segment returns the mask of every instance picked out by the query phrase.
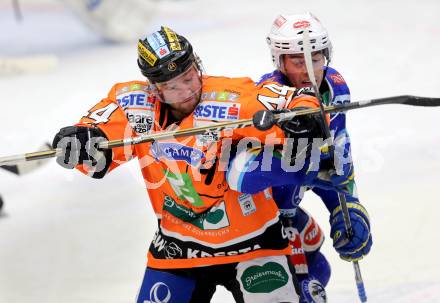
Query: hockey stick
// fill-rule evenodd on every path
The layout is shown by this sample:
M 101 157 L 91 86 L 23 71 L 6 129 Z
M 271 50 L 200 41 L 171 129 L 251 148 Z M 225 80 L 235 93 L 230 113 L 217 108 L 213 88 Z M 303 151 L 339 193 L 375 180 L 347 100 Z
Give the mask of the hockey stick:
M 331 135 L 330 128 L 326 121 L 325 110 L 323 103 L 323 99 L 321 95 L 315 78 L 312 59 L 312 48 L 310 42 L 309 31 L 306 27 L 303 32 L 303 52 L 309 79 L 312 83 L 312 87 L 319 102 L 320 110 L 321 123 L 324 127 L 325 136 L 329 143 L 328 146 L 330 160 L 335 168 L 335 151 L 333 139 Z M 352 239 L 354 234 L 345 196 L 344 194 L 338 191 L 337 193 L 340 205 L 342 210 L 345 228 L 348 239 Z M 365 288 L 360 269 L 359 261 L 353 261 L 353 265 L 358 293 L 361 302 L 367 302 Z
M 34 161 L 30 162 L 28 161 L 24 162 L 16 163 L 12 165 L 1 165 L 0 168 L 18 176 L 24 175 L 29 173 L 37 169 L 43 165 L 47 163 L 48 159 L 41 159 Z M 47 142 L 46 142 L 37 150 L 42 151 L 49 149 L 47 148 L 51 148 L 51 145 Z
M 303 110 L 276 114 L 270 111 L 261 111 L 256 113 L 252 119 L 243 119 L 225 122 L 193 128 L 170 131 L 136 137 L 117 140 L 105 141 L 99 143 L 99 148 L 112 148 L 150 142 L 165 139 L 191 136 L 205 133 L 207 131 L 211 131 L 232 128 L 240 128 L 252 126 L 262 130 L 268 129 L 278 122 L 289 120 L 296 116 L 320 113 L 321 109 L 307 109 Z M 338 112 L 379 105 L 388 104 L 401 104 L 426 107 L 427 106 L 440 106 L 440 98 L 429 98 L 414 96 L 405 95 L 367 100 L 350 103 L 324 107 L 324 112 L 329 113 Z M 7 165 L 13 165 L 25 161 L 30 161 L 51 158 L 62 154 L 62 149 L 50 149 L 48 150 L 3 157 L 0 157 L 0 166 Z
M 6 165 L 0 166 L 0 168 L 18 176 L 20 176 L 31 172 L 35 170 L 48 162 L 48 159 L 43 159 L 41 160 L 29 162 L 23 162 L 17 163 L 13 165 Z M 51 147 L 52 146 L 48 143 L 44 143 L 40 148 L 39 150 L 43 150 Z M 4 202 L 1 196 L 0 197 L 0 218 L 2 215 L 2 208 L 4 204 Z

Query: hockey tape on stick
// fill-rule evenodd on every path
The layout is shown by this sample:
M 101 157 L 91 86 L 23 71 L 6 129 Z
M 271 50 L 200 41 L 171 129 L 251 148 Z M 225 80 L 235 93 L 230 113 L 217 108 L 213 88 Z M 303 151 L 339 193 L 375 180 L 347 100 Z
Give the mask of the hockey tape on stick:
M 48 159 L 39 159 L 35 161 L 26 161 L 22 154 L 17 156 L 11 156 L 9 160 L 7 159 L 3 162 L 7 163 L 8 162 L 13 164 L 9 165 L 1 165 L 0 168 L 10 172 L 17 175 L 23 175 L 31 172 L 37 169 L 48 162 Z M 45 143 L 39 148 L 39 152 L 50 148 L 52 146 L 48 143 Z

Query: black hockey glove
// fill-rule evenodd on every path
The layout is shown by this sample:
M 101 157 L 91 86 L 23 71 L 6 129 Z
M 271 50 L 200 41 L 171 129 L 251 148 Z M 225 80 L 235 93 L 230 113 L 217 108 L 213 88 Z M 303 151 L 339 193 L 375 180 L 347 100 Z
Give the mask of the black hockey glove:
M 321 118 L 317 115 L 300 115 L 302 116 L 297 116 L 292 119 L 287 121 L 283 121 L 278 124 L 280 128 L 284 131 L 286 137 L 298 139 L 303 138 L 307 138 L 311 141 L 310 139 L 317 138 L 324 138 L 324 133 L 323 128 L 321 122 Z M 307 107 L 297 107 L 290 110 L 282 110 L 279 112 L 294 111 L 298 111 L 308 109 Z
M 57 163 L 65 168 L 72 169 L 79 164 L 87 164 L 91 170 L 93 178 L 102 178 L 108 170 L 112 160 L 112 153 L 111 149 L 98 149 L 98 143 L 107 139 L 104 133 L 98 128 L 92 128 L 77 126 L 69 126 L 61 129 L 55 136 L 52 145 L 53 149 L 58 148 L 63 150 L 63 154 L 57 157 Z
M 288 121 L 284 121 L 279 124 L 280 128 L 284 130 L 286 137 L 291 138 L 299 139 L 300 138 L 306 138 L 310 139 L 317 138 L 324 138 L 324 133 L 320 117 L 317 115 L 301 115 L 303 116 L 298 116 Z M 303 87 L 295 91 L 294 98 L 296 98 L 302 95 L 316 96 L 312 88 L 308 87 Z M 281 110 L 281 112 L 292 111 L 298 111 L 302 110 L 309 109 L 308 107 L 296 107 L 289 110 Z
M 283 149 L 288 148 L 285 150 L 291 150 L 290 159 L 290 165 L 293 166 L 299 159 L 306 159 L 310 157 L 313 149 L 313 138 L 324 138 L 324 131 L 322 126 L 320 117 L 317 115 L 302 115 L 294 117 L 290 120 L 278 123 L 278 126 L 283 130 L 285 135 L 288 139 Z M 306 107 L 297 107 L 289 111 L 294 110 L 296 111 L 307 109 Z

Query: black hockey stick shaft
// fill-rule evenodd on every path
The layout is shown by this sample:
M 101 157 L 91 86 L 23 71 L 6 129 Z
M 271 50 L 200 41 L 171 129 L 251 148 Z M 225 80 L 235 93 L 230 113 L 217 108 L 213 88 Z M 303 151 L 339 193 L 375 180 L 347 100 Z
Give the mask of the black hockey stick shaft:
M 228 128 L 240 128 L 252 126 L 255 126 L 255 118 L 250 119 L 241 119 L 241 120 L 218 123 L 211 125 L 196 127 L 189 129 L 183 129 L 136 137 L 118 140 L 109 141 L 100 143 L 99 148 L 111 148 L 150 142 L 163 139 L 176 138 L 202 134 L 206 131 L 227 129 Z M 327 113 L 346 111 L 361 108 L 386 104 L 403 104 L 415 106 L 440 106 L 440 98 L 429 98 L 404 95 L 402 96 L 398 96 L 367 100 L 331 106 L 323 107 L 323 111 Z M 278 122 L 285 121 L 291 119 L 295 116 L 321 113 L 321 108 L 317 109 L 308 109 L 273 115 L 272 125 Z
M 334 107 L 335 111 L 344 111 L 359 108 L 388 104 L 400 104 L 414 106 L 429 107 L 433 107 L 440 106 L 440 98 L 436 98 L 424 97 L 408 95 L 400 95 L 402 96 L 397 96 L 366 100 L 354 102 L 346 104 L 336 105 Z

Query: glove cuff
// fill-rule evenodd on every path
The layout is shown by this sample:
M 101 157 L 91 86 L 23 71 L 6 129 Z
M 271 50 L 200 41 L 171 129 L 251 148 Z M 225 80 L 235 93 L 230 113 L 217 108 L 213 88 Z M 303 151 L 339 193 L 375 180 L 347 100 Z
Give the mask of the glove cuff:
M 359 213 L 368 219 L 369 219 L 369 215 L 367 211 L 363 205 L 361 203 L 357 202 L 349 202 L 347 203 L 346 204 L 348 209 L 351 210 L 355 211 Z M 331 216 L 332 218 L 336 216 L 336 214 L 342 211 L 341 205 L 339 205 L 333 210 Z

